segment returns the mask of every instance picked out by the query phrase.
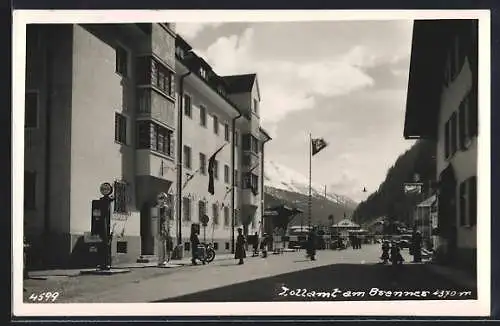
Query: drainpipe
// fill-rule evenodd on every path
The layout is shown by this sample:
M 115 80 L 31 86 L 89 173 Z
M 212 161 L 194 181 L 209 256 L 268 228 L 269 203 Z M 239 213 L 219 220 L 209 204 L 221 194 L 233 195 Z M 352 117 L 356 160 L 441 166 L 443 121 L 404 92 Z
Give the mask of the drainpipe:
M 45 62 L 46 62 L 45 75 L 46 86 L 45 119 L 45 173 L 44 208 L 44 223 L 43 234 L 45 238 L 44 243 L 50 245 L 49 241 L 50 237 L 50 205 L 51 195 L 50 197 L 51 169 L 50 167 L 51 163 L 51 129 L 52 95 L 53 91 L 52 76 L 53 78 L 52 69 L 52 63 L 51 38 L 49 33 L 47 33 L 47 41 L 45 55 L 46 55 Z M 45 248 L 45 253 L 44 257 L 45 265 L 47 265 L 50 255 L 46 255 L 51 251 L 49 248 Z M 44 29 L 45 33 L 51 30 Z
M 260 223 L 261 227 L 261 232 L 264 233 L 263 231 L 265 230 L 264 225 L 264 218 L 263 220 L 264 212 L 264 200 L 265 196 L 264 185 L 264 155 L 265 151 L 264 150 L 265 146 L 264 146 L 266 142 L 267 142 L 271 139 L 269 137 L 268 139 L 262 142 L 261 159 L 261 174 L 260 178 L 261 184 L 261 219 Z
M 243 116 L 240 111 L 239 115 L 232 119 L 232 138 L 231 155 L 232 177 L 231 205 L 231 253 L 235 253 L 235 158 L 236 148 L 235 144 L 236 136 L 236 120 Z
M 182 130 L 183 122 L 183 113 L 184 91 L 184 78 L 191 74 L 191 71 L 187 72 L 187 73 L 180 76 L 179 95 L 178 119 L 177 134 L 177 195 L 177 207 L 176 212 L 177 210 L 178 235 L 177 244 L 180 245 L 182 244 L 182 158 L 183 150 L 182 152 L 183 145 L 182 136 L 183 128 Z

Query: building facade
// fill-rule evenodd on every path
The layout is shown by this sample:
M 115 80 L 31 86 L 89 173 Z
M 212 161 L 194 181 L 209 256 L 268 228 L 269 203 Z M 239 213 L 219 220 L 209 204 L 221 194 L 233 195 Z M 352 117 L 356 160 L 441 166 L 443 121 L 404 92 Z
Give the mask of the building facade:
M 109 181 L 114 187 L 111 223 L 113 234 L 112 250 L 114 262 L 135 261 L 138 257 L 157 254 L 157 194 L 164 192 L 169 195 L 169 226 L 173 236 L 178 233 L 175 207 L 179 175 L 191 173 L 200 167 L 201 154 L 205 154 L 207 160 L 217 146 L 227 140 L 226 125 L 240 113 L 240 108 L 225 99 L 194 75 L 184 79 L 185 95 L 191 97 L 191 117 L 186 106 L 180 107 L 180 76 L 190 70 L 179 57 L 174 23 L 145 24 L 37 25 L 27 25 L 25 118 L 24 233 L 31 245 L 27 264 L 34 267 L 94 264 L 84 236 L 91 228 L 91 201 L 100 198 L 99 185 Z M 192 212 L 201 199 L 205 200 L 207 211 L 218 223 L 208 234 L 219 242 L 218 248 L 223 251 L 232 234 L 226 225 L 226 207 L 232 203 L 230 192 L 226 197 L 226 188 L 232 188 L 233 180 L 227 177 L 227 165 L 231 169 L 232 145 L 230 141 L 217 157 L 219 161 L 215 197 L 208 196 L 206 177 L 193 177 L 182 190 L 182 199 L 191 197 Z M 198 216 L 181 214 L 182 243 L 189 239 L 188 224 Z M 240 129 L 239 137 L 243 137 L 251 120 L 239 119 L 235 130 Z M 234 212 L 242 207 L 242 187 L 236 187 Z M 205 104 L 207 113 L 206 126 L 201 126 L 199 108 Z M 261 147 L 265 132 L 257 125 L 257 136 Z M 237 164 L 243 151 L 235 150 Z M 260 203 L 260 188 L 253 200 Z M 218 118 L 217 127 L 212 119 L 214 115 Z M 260 166 L 255 173 L 260 176 L 262 172 Z M 258 209 L 252 217 L 260 218 Z M 230 212 L 230 225 L 234 215 Z
M 472 269 L 476 268 L 477 177 L 478 93 L 478 45 L 477 41 L 478 25 L 476 20 L 438 20 L 434 21 L 415 21 L 413 34 L 412 51 L 404 134 L 407 139 L 423 138 L 434 139 L 437 143 L 436 164 L 438 187 L 438 227 L 436 231 L 439 239 L 438 257 L 444 261 Z

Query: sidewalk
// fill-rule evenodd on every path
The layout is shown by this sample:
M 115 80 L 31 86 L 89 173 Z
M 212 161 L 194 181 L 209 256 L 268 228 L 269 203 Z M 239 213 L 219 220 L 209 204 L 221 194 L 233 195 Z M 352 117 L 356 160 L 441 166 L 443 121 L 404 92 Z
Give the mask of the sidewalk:
M 62 269 L 46 270 L 28 271 L 29 278 L 42 280 L 51 277 L 75 277 L 96 270 L 96 268 L 83 268 L 79 269 Z M 113 269 L 126 269 L 149 268 L 176 268 L 191 265 L 191 256 L 189 255 L 180 260 L 172 260 L 164 266 L 158 266 L 158 262 L 139 263 L 135 262 L 113 264 Z M 234 254 L 228 253 L 226 254 L 220 254 L 216 255 L 214 261 L 217 261 L 234 259 Z M 251 258 L 252 254 L 251 252 L 247 252 L 247 257 Z
M 477 280 L 473 278 L 470 274 L 464 271 L 441 265 L 434 263 L 431 261 L 425 264 L 425 265 L 430 271 L 443 277 L 465 288 L 469 288 L 473 289 L 477 287 Z
M 427 269 L 431 272 L 449 280 L 456 284 L 465 288 L 477 288 L 477 280 L 467 272 L 461 270 L 438 264 L 432 261 L 431 257 L 422 256 L 422 262 L 416 264 L 421 264 L 425 265 Z M 409 252 L 406 250 L 401 252 L 406 263 L 415 264 L 413 261 L 413 256 L 409 255 Z

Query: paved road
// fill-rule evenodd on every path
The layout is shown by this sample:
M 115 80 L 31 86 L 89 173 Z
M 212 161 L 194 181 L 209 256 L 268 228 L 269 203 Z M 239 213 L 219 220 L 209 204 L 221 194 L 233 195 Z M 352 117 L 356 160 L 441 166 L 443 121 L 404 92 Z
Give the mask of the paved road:
M 202 266 L 188 266 L 169 270 L 149 278 L 139 278 L 109 289 L 84 293 L 77 296 L 65 297 L 63 293 L 57 302 L 114 302 L 183 302 L 210 301 L 214 302 L 233 301 L 245 302 L 252 301 L 341 300 L 378 300 L 445 299 L 473 299 L 476 295 L 475 289 L 464 289 L 432 273 L 423 264 L 409 264 L 396 268 L 378 264 L 379 245 L 366 245 L 361 250 L 327 251 L 319 251 L 318 261 L 305 260 L 304 252 L 272 255 L 267 258 L 247 258 L 245 265 L 237 265 L 235 260 L 225 260 Z M 436 292 L 436 290 L 449 290 L 450 292 Z M 404 293 L 388 291 L 400 290 Z

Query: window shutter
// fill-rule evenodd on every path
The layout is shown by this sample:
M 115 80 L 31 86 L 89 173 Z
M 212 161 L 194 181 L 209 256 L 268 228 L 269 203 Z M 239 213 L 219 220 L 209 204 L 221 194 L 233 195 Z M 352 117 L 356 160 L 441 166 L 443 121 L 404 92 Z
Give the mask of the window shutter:
M 478 105 L 477 88 L 478 87 L 474 86 L 469 94 L 468 106 L 469 112 L 469 121 L 468 119 L 469 125 L 469 132 L 470 136 L 477 136 L 478 134 Z
M 466 108 L 465 101 L 464 99 L 460 104 L 459 108 L 458 119 L 459 131 L 458 129 L 459 135 L 459 148 L 462 150 L 466 149 L 465 148 L 465 139 L 466 135 L 465 126 L 466 126 L 465 122 L 466 122 L 465 118 L 466 111 L 465 113 Z
M 469 207 L 469 225 L 474 227 L 477 223 L 477 178 L 478 177 L 474 176 L 470 178 L 469 177 L 469 182 L 468 186 L 469 190 L 468 193 Z
M 467 220 L 466 216 L 467 212 L 466 206 L 467 202 L 467 194 L 466 196 L 467 188 L 467 184 L 466 182 L 462 182 L 461 184 L 460 182 L 459 193 L 460 191 L 459 198 L 459 210 L 460 226 L 463 226 L 467 224 Z
M 450 133 L 450 120 L 448 120 L 445 125 L 444 136 L 445 155 L 445 158 L 448 158 L 450 154 L 450 141 L 449 137 Z

